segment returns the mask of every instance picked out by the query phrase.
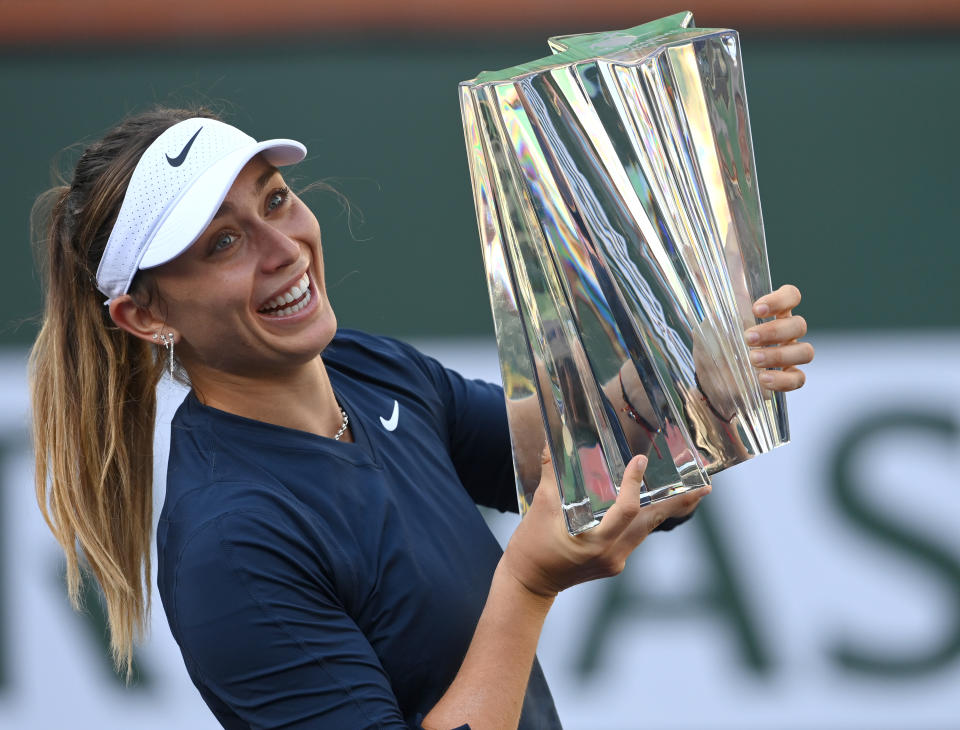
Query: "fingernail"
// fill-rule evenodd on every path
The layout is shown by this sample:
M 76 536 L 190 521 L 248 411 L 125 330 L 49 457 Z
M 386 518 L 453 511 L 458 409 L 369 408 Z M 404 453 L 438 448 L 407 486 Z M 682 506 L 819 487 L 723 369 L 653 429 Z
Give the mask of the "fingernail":
M 749 353 L 750 361 L 755 365 L 759 365 L 763 364 L 766 358 L 765 353 L 761 350 L 754 350 Z
M 766 386 L 769 386 L 773 384 L 774 378 L 772 374 L 768 373 L 764 373 L 760 375 L 759 379 L 761 383 Z
M 760 335 L 756 332 L 747 332 L 746 336 L 746 340 L 749 345 L 758 344 L 760 340 Z
M 761 317 L 766 316 L 769 312 L 769 305 L 760 303 L 754 306 L 754 312 L 756 316 Z
M 644 469 L 647 465 L 647 458 L 643 455 L 638 455 L 633 458 L 632 462 L 635 468 Z

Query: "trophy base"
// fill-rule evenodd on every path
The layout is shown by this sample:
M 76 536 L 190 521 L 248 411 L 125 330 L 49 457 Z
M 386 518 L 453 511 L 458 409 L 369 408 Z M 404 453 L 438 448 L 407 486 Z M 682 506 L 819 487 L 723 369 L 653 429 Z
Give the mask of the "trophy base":
M 603 517 L 613 504 L 598 510 L 591 507 L 591 499 L 587 498 L 577 502 L 562 505 L 568 531 L 572 535 L 580 534 L 599 525 Z M 641 507 L 646 507 L 654 503 L 687 493 L 702 486 L 709 484 L 709 480 L 702 485 L 696 486 L 689 485 L 669 486 L 648 491 L 645 484 L 644 491 L 641 495 Z

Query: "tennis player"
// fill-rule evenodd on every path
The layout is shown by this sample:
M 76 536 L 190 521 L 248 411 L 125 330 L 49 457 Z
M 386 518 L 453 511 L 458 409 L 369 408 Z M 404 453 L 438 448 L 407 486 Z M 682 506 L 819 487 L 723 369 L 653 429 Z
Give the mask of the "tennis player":
M 129 668 L 133 643 L 141 637 L 149 609 L 153 437 L 156 385 L 164 367 L 176 368 L 192 387 L 172 423 L 167 489 L 157 532 L 157 578 L 164 609 L 189 673 L 207 704 L 224 728 L 553 728 L 561 726 L 534 652 L 545 617 L 558 593 L 571 585 L 620 573 L 629 554 L 655 527 L 688 516 L 708 488 L 641 508 L 644 456 L 634 457 L 626 471 L 619 496 L 598 527 L 574 538 L 566 534 L 552 469 L 546 468 L 535 501 L 502 552 L 474 505 L 517 509 L 503 392 L 497 386 L 465 379 L 400 341 L 338 329 L 325 288 L 320 229 L 316 217 L 285 183 L 281 169 L 304 158 L 304 145 L 284 138 L 260 142 L 203 112 L 159 109 L 125 120 L 81 154 L 70 184 L 47 193 L 45 316 L 31 359 L 38 502 L 67 556 L 69 593 L 77 602 L 80 570 L 88 567 L 104 592 L 116 665 Z M 813 357 L 803 319 L 792 314 L 800 293 L 788 285 L 758 301 L 755 312 L 775 318 L 748 331 L 748 341 L 763 355 L 770 388 L 787 391 L 803 384 L 801 365 Z

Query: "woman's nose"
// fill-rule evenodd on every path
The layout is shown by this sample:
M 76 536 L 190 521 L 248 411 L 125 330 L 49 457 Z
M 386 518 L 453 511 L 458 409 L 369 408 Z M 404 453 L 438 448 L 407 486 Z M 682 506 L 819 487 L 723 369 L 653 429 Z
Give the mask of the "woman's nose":
M 260 240 L 261 266 L 266 270 L 271 271 L 285 267 L 297 261 L 300 255 L 300 244 L 283 231 L 266 222 L 261 222 L 257 233 Z

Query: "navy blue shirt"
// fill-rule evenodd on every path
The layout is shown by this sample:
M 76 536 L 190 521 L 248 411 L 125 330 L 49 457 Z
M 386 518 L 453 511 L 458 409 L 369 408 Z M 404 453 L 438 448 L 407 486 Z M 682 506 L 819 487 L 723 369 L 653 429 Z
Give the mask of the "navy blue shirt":
M 460 667 L 479 618 L 501 550 L 474 504 L 517 509 L 503 394 L 497 386 L 461 378 L 403 343 L 341 330 L 323 355 L 336 396 L 348 414 L 355 443 L 346 443 L 229 414 L 201 404 L 191 392 L 172 421 L 167 492 L 158 527 L 158 584 L 169 623 L 194 683 L 224 728 L 414 728 L 444 693 Z M 520 728 L 560 727 L 540 665 L 533 666 Z

